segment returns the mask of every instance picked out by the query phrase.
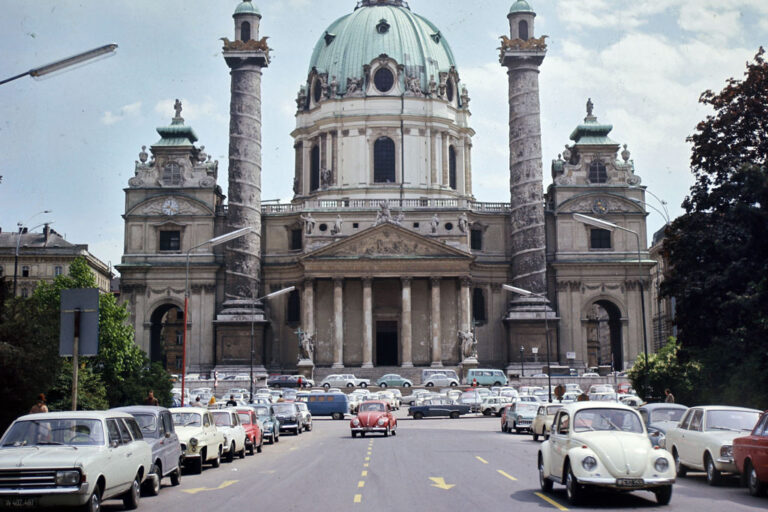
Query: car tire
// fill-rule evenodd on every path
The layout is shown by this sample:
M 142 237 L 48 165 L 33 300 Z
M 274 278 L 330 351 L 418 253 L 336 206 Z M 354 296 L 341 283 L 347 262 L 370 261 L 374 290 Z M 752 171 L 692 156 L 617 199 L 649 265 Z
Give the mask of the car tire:
M 501 382 L 497 381 L 495 383 L 494 381 L 494 386 L 501 386 L 502 384 Z
M 140 496 L 140 477 L 138 473 L 134 479 L 129 490 L 125 492 L 122 498 L 125 510 L 134 510 L 138 508 Z
M 212 462 L 212 467 L 216 468 L 220 467 L 222 455 L 223 448 L 220 446 L 218 448 L 217 456 Z
M 450 383 L 450 387 L 457 387 L 458 385 L 458 383 L 454 381 Z
M 532 437 L 533 437 L 533 441 L 538 441 L 539 436 L 540 435 L 535 432 L 533 432 Z
M 360 437 L 363 438 L 365 437 L 365 432 L 360 432 Z
M 681 478 L 686 476 L 687 472 L 687 468 L 681 463 L 677 450 L 673 446 L 672 453 L 673 459 L 675 464 L 676 476 Z
M 354 438 L 358 437 L 357 436 L 357 432 L 352 431 L 351 433 L 351 437 Z
M 458 419 L 460 416 L 459 412 L 457 411 L 452 411 L 449 416 L 452 419 Z
M 506 422 L 505 421 L 502 425 L 501 423 L 501 431 L 502 433 L 506 433 L 508 430 L 506 424 Z
M 654 489 L 653 491 L 656 497 L 657 503 L 662 506 L 665 506 L 669 504 L 671 500 L 673 487 L 672 485 L 667 485 Z
M 332 419 L 335 420 L 340 420 L 344 417 L 343 416 L 342 414 L 338 412 L 334 412 L 332 415 Z
M 390 428 L 388 426 L 387 428 L 384 432 L 383 435 L 384 437 L 388 437 L 390 432 Z
M 553 488 L 553 481 L 549 478 L 545 476 L 544 472 L 544 468 L 543 457 L 539 454 L 538 461 L 538 465 L 539 481 L 542 492 L 551 492 Z
M 721 473 L 716 467 L 712 458 L 709 454 L 706 454 L 705 459 L 706 480 L 708 485 L 713 486 L 719 485 L 722 479 L 721 477 Z
M 233 440 L 228 451 L 225 458 L 226 462 L 230 463 L 233 462 L 235 454 L 235 444 Z
M 254 444 L 252 440 L 248 447 L 248 454 L 250 455 L 254 455 L 255 451 Z
M 312 431 L 312 424 L 310 421 L 305 427 L 305 431 L 309 432 Z
M 427 382 L 425 385 L 425 387 L 433 387 L 434 385 L 435 384 L 431 382 Z
M 387 383 L 386 382 L 382 382 L 379 386 L 382 388 L 386 388 L 387 387 Z
M 194 474 L 201 474 L 203 470 L 203 465 L 205 454 L 205 452 L 202 452 L 200 457 L 194 459 L 191 465 L 191 472 Z
M 152 466 L 149 477 L 145 480 L 143 487 L 142 485 L 142 490 L 145 495 L 152 496 L 156 496 L 159 494 L 161 486 L 162 470 L 161 465 L 156 463 Z
M 322 385 L 326 390 L 330 388 L 331 387 L 329 383 L 326 383 Z
M 263 437 L 263 433 L 261 437 L 260 436 L 260 441 L 257 447 L 256 448 L 257 453 L 262 453 L 263 444 L 264 442 Z
M 368 386 L 368 384 L 364 382 L 360 384 L 360 387 L 363 388 L 367 388 Z
M 403 382 L 403 387 L 406 388 L 407 388 L 411 387 L 411 384 L 407 382 L 405 382 L 404 384 Z
M 100 491 L 98 485 L 96 487 L 86 503 L 79 509 L 83 512 L 99 512 L 101 509 L 101 496 Z
M 764 495 L 766 490 L 767 485 L 759 480 L 756 470 L 750 461 L 745 462 L 745 474 L 747 487 L 750 495 L 757 497 Z
M 244 459 L 246 455 L 246 451 L 245 444 L 238 455 L 240 459 Z
M 170 475 L 171 485 L 173 486 L 177 486 L 181 484 L 181 466 L 178 466 Z
M 413 418 L 417 420 L 423 419 L 424 418 L 424 414 L 422 412 L 418 411 L 414 413 Z
M 583 501 L 585 490 L 581 484 L 579 484 L 569 464 L 566 468 L 566 491 L 568 500 L 571 505 L 579 505 Z

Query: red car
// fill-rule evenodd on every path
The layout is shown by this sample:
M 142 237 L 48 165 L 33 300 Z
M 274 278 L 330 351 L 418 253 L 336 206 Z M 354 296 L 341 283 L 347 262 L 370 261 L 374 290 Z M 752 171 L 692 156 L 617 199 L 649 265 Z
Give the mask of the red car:
M 763 495 L 768 487 L 768 410 L 762 415 L 749 436 L 736 438 L 733 442 L 733 455 L 736 466 L 747 486 L 751 495 L 756 496 Z
M 393 416 L 388 402 L 381 400 L 372 400 L 363 402 L 359 406 L 357 415 L 350 422 L 351 433 L 353 438 L 359 433 L 362 438 L 367 433 L 382 433 L 386 438 L 389 434 L 396 435 L 397 421 Z
M 249 454 L 254 455 L 254 448 L 258 453 L 262 453 L 263 439 L 263 433 L 259 425 L 255 412 L 249 408 L 237 408 L 237 413 L 241 423 L 245 430 L 246 436 L 246 442 L 245 444 Z
M 506 432 L 508 431 L 506 425 L 506 416 L 508 411 L 511 406 L 512 405 L 506 405 L 500 410 L 501 430 L 502 432 Z

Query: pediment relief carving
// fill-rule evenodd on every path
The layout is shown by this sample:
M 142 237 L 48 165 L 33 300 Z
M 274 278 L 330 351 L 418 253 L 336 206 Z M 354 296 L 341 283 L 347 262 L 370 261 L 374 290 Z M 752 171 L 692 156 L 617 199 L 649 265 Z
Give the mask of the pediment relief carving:
M 587 214 L 600 213 L 615 213 L 624 212 L 641 213 L 643 210 L 641 205 L 635 203 L 628 199 L 615 196 L 591 194 L 569 199 L 557 206 L 557 213 L 580 213 L 591 212 Z M 601 210 L 596 212 L 595 208 L 599 208 Z M 597 200 L 600 204 L 595 204 Z
M 211 210 L 199 202 L 177 196 L 163 196 L 150 199 L 141 203 L 128 212 L 127 215 L 136 216 L 171 216 L 168 212 L 173 212 L 172 216 L 178 216 L 182 215 L 191 216 L 206 216 L 214 214 Z

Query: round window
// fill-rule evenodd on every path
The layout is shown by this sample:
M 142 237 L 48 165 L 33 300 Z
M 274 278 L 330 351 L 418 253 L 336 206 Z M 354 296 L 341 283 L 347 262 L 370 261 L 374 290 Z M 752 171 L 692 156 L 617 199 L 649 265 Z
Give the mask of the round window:
M 325 232 L 328 228 L 327 224 L 323 223 L 319 225 L 319 230 L 323 232 Z
M 454 85 L 452 80 L 448 80 L 446 86 L 446 95 L 448 102 L 452 102 L 454 98 Z
M 313 89 L 313 94 L 315 103 L 319 103 L 321 99 L 322 93 L 322 89 L 320 81 L 316 79 L 314 82 Z
M 447 224 L 446 222 L 444 226 L 447 231 L 451 231 L 453 228 L 453 224 L 449 222 Z
M 394 82 L 394 76 L 392 72 L 387 68 L 381 68 L 377 70 L 374 76 L 374 83 L 377 89 L 381 92 L 387 92 L 393 88 Z

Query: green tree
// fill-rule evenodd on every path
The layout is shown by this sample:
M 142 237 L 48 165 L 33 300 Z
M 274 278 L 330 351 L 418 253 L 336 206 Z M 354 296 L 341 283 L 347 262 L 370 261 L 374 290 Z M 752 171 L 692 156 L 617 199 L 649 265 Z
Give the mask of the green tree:
M 663 399 L 665 389 L 669 388 L 675 396 L 677 402 L 692 405 L 703 403 L 697 387 L 700 380 L 701 364 L 697 362 L 688 360 L 681 360 L 679 357 L 681 346 L 676 338 L 671 337 L 668 341 L 657 353 L 649 355 L 647 364 L 643 353 L 636 360 L 634 365 L 627 373 L 635 390 L 641 389 L 647 371 L 649 391 L 648 395 L 657 400 Z
M 753 61 L 748 63 L 744 80 L 729 79 L 725 88 L 718 94 L 708 90 L 701 95 L 700 102 L 713 108 L 714 113 L 698 124 L 696 131 L 689 139 L 693 146 L 691 161 L 695 182 L 683 204 L 687 213 L 675 221 L 668 230 L 665 245 L 669 255 L 671 269 L 662 289 L 663 294 L 676 297 L 676 316 L 682 350 L 677 357 L 699 361 L 701 365 L 698 393 L 705 401 L 741 404 L 764 408 L 768 405 L 768 173 L 766 169 L 768 153 L 768 64 L 764 59 L 764 51 L 761 47 Z

